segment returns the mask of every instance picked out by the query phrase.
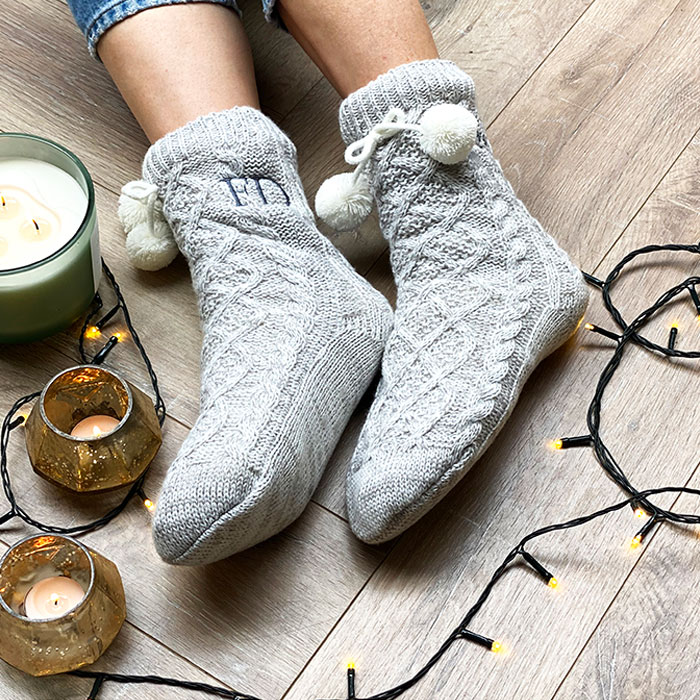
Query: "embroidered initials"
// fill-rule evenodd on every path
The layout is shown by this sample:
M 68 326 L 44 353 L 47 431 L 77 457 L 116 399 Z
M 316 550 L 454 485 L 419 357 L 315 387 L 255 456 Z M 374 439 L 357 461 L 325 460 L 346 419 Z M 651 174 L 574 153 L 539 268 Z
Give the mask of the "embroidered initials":
M 285 190 L 275 181 L 265 178 L 233 178 L 225 180 L 237 207 L 252 205 L 282 204 L 286 206 L 290 206 L 290 199 Z

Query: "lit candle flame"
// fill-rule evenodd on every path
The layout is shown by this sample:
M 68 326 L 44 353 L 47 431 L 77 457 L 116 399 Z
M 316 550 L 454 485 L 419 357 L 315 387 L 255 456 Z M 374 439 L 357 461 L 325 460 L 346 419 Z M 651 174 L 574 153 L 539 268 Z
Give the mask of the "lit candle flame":
M 50 598 L 51 602 L 55 605 L 53 606 L 58 606 L 60 603 L 60 596 L 55 593 L 50 596 Z
M 102 435 L 102 430 L 96 425 L 94 425 L 92 431 L 94 436 L 97 437 L 101 437 Z

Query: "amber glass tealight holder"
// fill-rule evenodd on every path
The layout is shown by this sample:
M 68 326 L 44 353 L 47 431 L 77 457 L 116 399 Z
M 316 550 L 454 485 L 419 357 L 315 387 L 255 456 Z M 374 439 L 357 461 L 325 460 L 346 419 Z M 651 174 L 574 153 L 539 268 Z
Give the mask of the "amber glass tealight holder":
M 33 676 L 45 676 L 71 671 L 96 661 L 113 641 L 125 620 L 126 606 L 122 582 L 115 564 L 74 539 L 55 535 L 35 535 L 20 541 L 0 559 L 0 659 Z M 84 592 L 62 615 L 46 618 L 29 616 L 26 602 L 42 582 L 46 584 L 41 592 L 51 606 L 51 582 L 65 582 L 66 578 L 73 587 L 77 583 Z
M 110 490 L 131 484 L 143 474 L 159 450 L 162 440 L 161 430 L 153 403 L 147 395 L 112 371 L 98 366 L 86 365 L 65 370 L 51 380 L 34 406 L 26 424 L 26 442 L 30 461 L 35 471 L 47 480 L 76 492 L 94 492 Z M 103 434 L 98 431 L 85 437 L 77 437 L 70 434 L 80 422 L 95 416 L 118 422 L 113 429 Z

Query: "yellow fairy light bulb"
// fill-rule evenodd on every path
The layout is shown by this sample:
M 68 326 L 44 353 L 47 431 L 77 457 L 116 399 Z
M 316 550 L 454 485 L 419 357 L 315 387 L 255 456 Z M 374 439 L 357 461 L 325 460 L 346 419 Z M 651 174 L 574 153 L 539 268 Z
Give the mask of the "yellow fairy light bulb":
M 673 329 L 678 329 L 679 327 L 679 322 L 676 320 L 674 320 L 671 324 L 670 328 L 671 327 Z
M 559 439 L 555 439 L 552 443 L 553 448 L 559 450 L 563 448 L 563 441 L 560 437 Z
M 501 651 L 502 650 L 502 646 L 500 642 L 498 641 L 493 641 L 491 645 L 491 651 L 497 653 Z
M 548 582 L 548 586 L 553 589 L 556 589 L 558 586 L 558 581 L 555 577 L 551 577 Z
M 594 325 L 592 323 L 588 322 L 584 324 L 584 327 L 585 329 L 590 331 L 594 329 Z
M 354 661 L 349 661 L 347 665 L 348 670 L 353 670 L 355 669 L 355 665 Z
M 118 342 L 122 342 L 124 338 L 123 334 L 121 332 L 117 332 L 112 335 L 117 339 Z
M 641 543 L 642 543 L 643 537 L 640 533 L 633 538 L 633 539 L 631 543 L 631 548 L 634 549 L 638 548 Z
M 144 499 L 144 507 L 148 510 L 152 512 L 155 510 L 155 505 L 149 498 L 145 498 L 147 499 Z
M 96 326 L 92 326 L 86 330 L 85 335 L 86 338 L 93 339 L 98 338 L 101 334 L 100 329 Z
M 634 513 L 635 517 L 640 518 L 640 519 L 646 517 L 647 515 L 646 511 L 643 508 L 639 507 L 635 509 Z

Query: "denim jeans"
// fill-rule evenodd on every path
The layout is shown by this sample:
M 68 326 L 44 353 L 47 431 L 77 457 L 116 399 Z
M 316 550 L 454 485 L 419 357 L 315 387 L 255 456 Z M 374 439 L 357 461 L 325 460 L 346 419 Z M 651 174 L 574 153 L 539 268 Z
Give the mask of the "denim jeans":
M 86 37 L 90 53 L 97 58 L 96 46 L 103 33 L 120 21 L 142 10 L 165 5 L 180 4 L 188 2 L 197 2 L 202 0 L 67 0 L 76 22 Z M 275 7 L 276 0 L 262 0 L 262 6 L 264 14 L 269 21 L 277 22 Z M 230 7 L 241 15 L 236 0 L 203 0 L 205 1 Z

